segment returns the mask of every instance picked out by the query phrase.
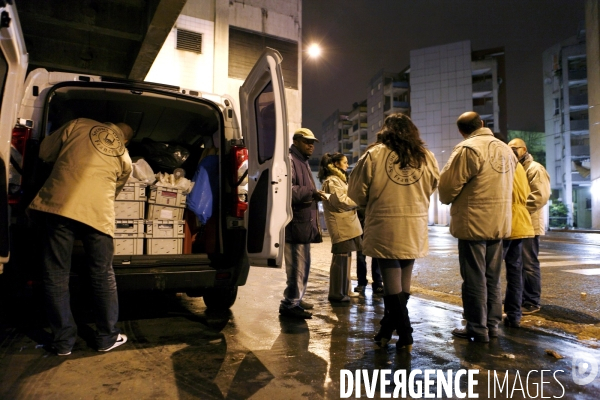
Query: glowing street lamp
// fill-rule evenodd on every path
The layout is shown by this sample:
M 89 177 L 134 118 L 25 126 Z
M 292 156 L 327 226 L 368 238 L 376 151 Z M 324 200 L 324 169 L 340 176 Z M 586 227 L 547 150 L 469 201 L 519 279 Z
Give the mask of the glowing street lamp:
M 316 44 L 311 44 L 308 48 L 307 52 L 308 52 L 309 57 L 314 58 L 315 58 L 319 57 L 321 53 L 321 49 L 319 45 L 315 43 Z

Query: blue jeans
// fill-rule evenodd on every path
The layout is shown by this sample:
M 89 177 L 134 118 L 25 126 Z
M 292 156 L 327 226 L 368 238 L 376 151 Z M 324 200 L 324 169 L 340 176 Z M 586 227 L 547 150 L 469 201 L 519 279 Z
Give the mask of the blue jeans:
M 71 350 L 76 341 L 77 329 L 70 307 L 69 279 L 71 267 L 71 258 L 74 241 L 76 236 L 81 238 L 86 254 L 87 265 L 91 279 L 96 328 L 96 345 L 100 348 L 109 347 L 115 343 L 120 332 L 116 325 L 118 318 L 118 298 L 115 277 L 112 264 L 114 249 L 113 238 L 77 221 L 57 215 L 46 213 L 45 217 L 46 221 L 46 236 L 43 253 L 44 263 L 44 279 L 46 311 L 53 337 L 52 344 L 58 352 L 67 352 Z
M 359 286 L 365 286 L 368 284 L 367 275 L 367 270 L 366 257 L 361 251 L 357 251 L 357 278 Z M 375 258 L 372 258 L 371 272 L 372 274 L 372 287 L 375 288 L 383 286 L 382 278 L 378 264 Z
M 523 239 L 522 251 L 523 267 L 523 290 L 522 303 L 523 305 L 540 306 L 541 290 L 541 276 L 540 263 L 538 259 L 540 238 L 539 235 L 534 236 L 536 237 Z
M 504 311 L 507 315 L 508 321 L 519 324 L 522 316 L 521 309 L 521 305 L 523 288 L 522 271 L 522 239 L 516 239 L 514 240 L 503 240 L 503 257 L 505 261 L 506 269 L 506 278 L 507 284 L 504 303 Z
M 292 308 L 299 305 L 305 293 L 309 276 L 311 259 L 310 252 L 310 243 L 306 244 L 286 243 L 284 251 L 287 278 L 286 285 L 284 292 L 284 299 L 280 302 L 284 307 Z
M 462 289 L 462 296 L 464 312 L 467 323 L 466 327 L 468 331 L 477 335 L 488 335 L 488 330 L 496 330 L 501 319 L 502 315 L 500 276 L 502 261 L 502 240 L 487 240 L 475 241 L 459 239 L 458 244 L 460 271 L 463 280 Z

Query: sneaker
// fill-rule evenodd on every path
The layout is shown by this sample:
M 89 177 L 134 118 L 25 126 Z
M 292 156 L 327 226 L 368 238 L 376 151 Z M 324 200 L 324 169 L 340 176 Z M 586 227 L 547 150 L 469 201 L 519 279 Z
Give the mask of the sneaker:
M 489 338 L 497 338 L 498 336 L 498 329 L 496 328 L 489 328 L 488 326 L 488 334 Z
M 531 305 L 523 305 L 521 308 L 522 313 L 523 315 L 527 315 L 535 313 L 539 311 L 540 311 L 541 306 Z
M 308 319 L 312 318 L 312 314 L 311 313 L 304 310 L 301 306 L 297 306 L 290 308 L 283 306 L 285 305 L 280 305 L 279 312 L 282 316 L 285 316 L 299 318 Z
M 300 307 L 301 307 L 306 310 L 313 309 L 314 307 L 315 306 L 311 303 L 306 302 L 302 300 L 300 302 Z
M 103 352 L 107 352 L 112 350 L 126 343 L 127 341 L 127 336 L 123 334 L 119 334 L 117 338 L 117 339 L 113 345 L 107 348 L 99 349 L 97 350 Z
M 71 355 L 71 351 L 58 351 L 57 349 L 56 354 L 59 356 L 67 356 Z
M 365 289 L 365 285 L 357 285 L 354 289 L 353 291 L 356 292 L 363 292 Z
M 377 287 L 373 289 L 373 293 L 377 295 L 382 295 L 384 294 L 384 290 L 382 286 L 378 286 L 380 287 Z
M 506 327 L 515 328 L 520 328 L 520 322 L 512 321 L 507 317 L 505 317 L 504 319 L 503 317 L 503 322 Z
M 471 342 L 488 343 L 489 341 L 489 335 L 480 335 L 470 332 L 465 328 L 462 329 L 456 328 L 452 331 L 452 335 L 453 335 L 460 338 L 467 339 Z

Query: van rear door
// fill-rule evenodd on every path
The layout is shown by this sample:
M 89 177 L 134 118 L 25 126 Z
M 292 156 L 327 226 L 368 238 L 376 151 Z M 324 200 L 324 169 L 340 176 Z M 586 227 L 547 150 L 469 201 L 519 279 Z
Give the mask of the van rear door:
M 240 103 L 242 130 L 245 143 L 248 149 L 248 209 L 244 215 L 247 229 L 247 251 L 251 266 L 282 266 L 285 237 L 285 227 L 292 218 L 290 170 L 287 112 L 281 66 L 282 56 L 275 50 L 267 48 L 255 65 L 240 89 Z
M 9 231 L 10 218 L 8 200 L 8 186 L 11 163 L 10 157 L 11 149 L 12 131 L 16 124 L 18 107 L 21 100 L 23 84 L 28 62 L 24 39 L 15 6 L 4 0 L 0 0 L 0 111 L 0 252 L 0 266 L 8 261 L 10 252 Z

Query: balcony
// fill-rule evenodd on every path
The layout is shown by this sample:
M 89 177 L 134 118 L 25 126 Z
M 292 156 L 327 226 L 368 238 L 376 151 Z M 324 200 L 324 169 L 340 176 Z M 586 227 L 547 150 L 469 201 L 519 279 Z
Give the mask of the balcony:
M 578 81 L 587 80 L 587 69 L 578 69 L 576 70 L 569 70 L 568 72 L 568 76 L 569 82 L 574 81 Z
M 351 122 L 361 117 L 366 117 L 367 111 L 367 107 L 365 106 L 361 106 L 359 107 L 354 109 L 349 113 L 348 118 Z
M 410 110 L 410 103 L 405 101 L 394 101 L 390 104 L 385 104 L 384 109 L 384 115 L 388 115 L 394 113 L 405 113 Z
M 574 145 L 576 146 L 571 146 L 571 157 L 581 158 L 582 157 L 589 157 L 590 155 L 590 149 L 589 145 Z
M 473 111 L 474 111 L 480 115 L 482 119 L 485 119 L 489 117 L 493 116 L 493 105 L 491 104 L 484 104 L 486 105 L 481 105 L 473 106 Z
M 590 120 L 587 119 L 583 120 L 571 120 L 570 123 L 570 127 L 571 131 L 588 131 L 589 129 L 589 121 Z
M 587 92 L 586 94 L 582 94 L 574 95 L 569 96 L 569 102 L 570 106 L 579 106 L 583 105 L 587 106 L 588 102 L 588 97 Z
M 402 94 L 408 91 L 410 86 L 409 87 L 409 82 L 403 81 L 393 81 L 385 86 L 384 89 L 384 94 L 387 96 L 394 96 Z
M 364 129 L 365 131 L 368 127 L 368 126 L 367 122 L 362 122 L 358 123 L 358 122 L 354 124 L 353 125 L 352 130 L 355 132 L 359 130 L 360 129 Z
M 472 89 L 473 93 L 480 92 L 491 92 L 493 89 L 493 83 L 491 80 L 488 80 L 484 81 L 474 82 L 472 85 Z

